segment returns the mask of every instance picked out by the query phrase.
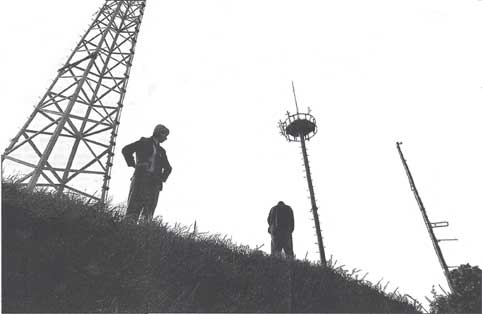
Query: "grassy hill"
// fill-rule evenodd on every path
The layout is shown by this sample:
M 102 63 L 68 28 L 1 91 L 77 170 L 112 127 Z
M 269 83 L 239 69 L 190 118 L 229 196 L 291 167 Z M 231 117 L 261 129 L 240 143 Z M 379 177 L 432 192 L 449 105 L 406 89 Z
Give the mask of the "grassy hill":
M 114 210 L 86 204 L 82 199 L 58 197 L 46 192 L 29 193 L 12 184 L 2 182 L 2 286 L 2 312 L 128 312 L 271 312 L 416 312 L 417 308 L 398 294 L 387 294 L 378 286 L 354 278 L 344 269 L 322 268 L 306 261 L 295 261 L 290 263 L 245 246 L 238 246 L 218 235 L 199 235 L 178 225 L 171 227 L 160 221 L 137 224 L 127 222 Z

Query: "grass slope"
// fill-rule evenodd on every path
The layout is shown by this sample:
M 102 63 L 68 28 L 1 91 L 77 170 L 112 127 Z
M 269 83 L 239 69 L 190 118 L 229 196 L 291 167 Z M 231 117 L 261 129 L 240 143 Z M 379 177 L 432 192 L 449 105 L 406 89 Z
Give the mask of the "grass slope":
M 290 263 L 244 246 L 238 246 L 220 236 L 197 235 L 179 226 L 169 227 L 161 221 L 141 224 L 128 223 L 113 211 L 86 204 L 82 199 L 60 198 L 45 192 L 29 193 L 12 184 L 2 183 L 3 194 L 2 199 L 2 285 L 3 312 L 143 312 L 147 310 L 154 312 L 402 312 L 416 312 L 416 308 L 398 295 L 389 295 L 365 281 L 356 280 L 342 269 L 321 268 L 306 261 L 297 261 Z

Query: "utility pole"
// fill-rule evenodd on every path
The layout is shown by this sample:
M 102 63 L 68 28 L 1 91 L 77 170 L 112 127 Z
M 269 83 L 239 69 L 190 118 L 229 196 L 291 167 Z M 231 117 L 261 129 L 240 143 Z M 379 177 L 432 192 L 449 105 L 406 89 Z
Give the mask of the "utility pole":
M 17 175 L 17 182 L 26 186 L 31 191 L 40 187 L 55 190 L 60 193 L 74 193 L 95 201 L 106 202 L 120 118 L 146 0 L 106 0 L 94 20 L 73 51 L 64 66 L 60 68 L 54 80 L 22 128 L 12 140 L 2 156 L 2 166 L 9 172 Z
M 457 239 L 437 239 L 437 238 L 432 228 L 448 227 L 448 222 L 444 221 L 431 223 L 428 217 L 424 206 L 420 196 L 416 187 L 412 176 L 405 159 L 400 147 L 401 142 L 397 142 L 397 148 L 405 170 L 408 177 L 411 189 L 413 192 L 418 205 L 422 214 L 423 219 L 425 224 L 431 240 L 437 256 L 447 281 L 449 287 L 452 293 L 454 292 L 453 284 L 451 279 L 449 270 L 439 245 L 439 241 L 455 240 Z
M 291 114 L 287 111 L 287 117 L 284 122 L 280 121 L 279 126 L 282 134 L 289 142 L 296 141 L 301 143 L 301 147 L 308 188 L 310 196 L 311 206 L 316 233 L 321 265 L 324 267 L 326 266 L 326 260 L 318 213 L 312 180 L 307 151 L 305 142 L 312 138 L 317 133 L 316 119 L 310 114 L 310 110 L 308 108 L 308 113 L 299 113 L 299 111 L 293 81 L 292 83 L 292 87 L 296 109 L 296 114 Z

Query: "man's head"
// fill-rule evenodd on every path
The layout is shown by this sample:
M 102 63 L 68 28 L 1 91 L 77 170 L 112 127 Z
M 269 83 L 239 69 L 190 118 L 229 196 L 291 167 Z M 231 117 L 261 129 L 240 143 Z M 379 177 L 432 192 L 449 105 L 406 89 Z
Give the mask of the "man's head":
M 153 137 L 157 140 L 162 143 L 163 142 L 166 140 L 170 130 L 163 125 L 159 124 L 154 129 L 153 133 Z

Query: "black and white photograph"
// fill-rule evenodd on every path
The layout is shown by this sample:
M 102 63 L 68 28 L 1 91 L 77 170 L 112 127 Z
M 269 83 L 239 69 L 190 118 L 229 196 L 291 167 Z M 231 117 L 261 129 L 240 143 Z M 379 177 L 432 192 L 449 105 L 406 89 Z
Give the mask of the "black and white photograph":
M 482 313 L 482 1 L 470 0 L 82 0 L 2 1 L 0 68 L 1 112 L 0 117 L 2 253 L 1 298 L 2 313 Z

